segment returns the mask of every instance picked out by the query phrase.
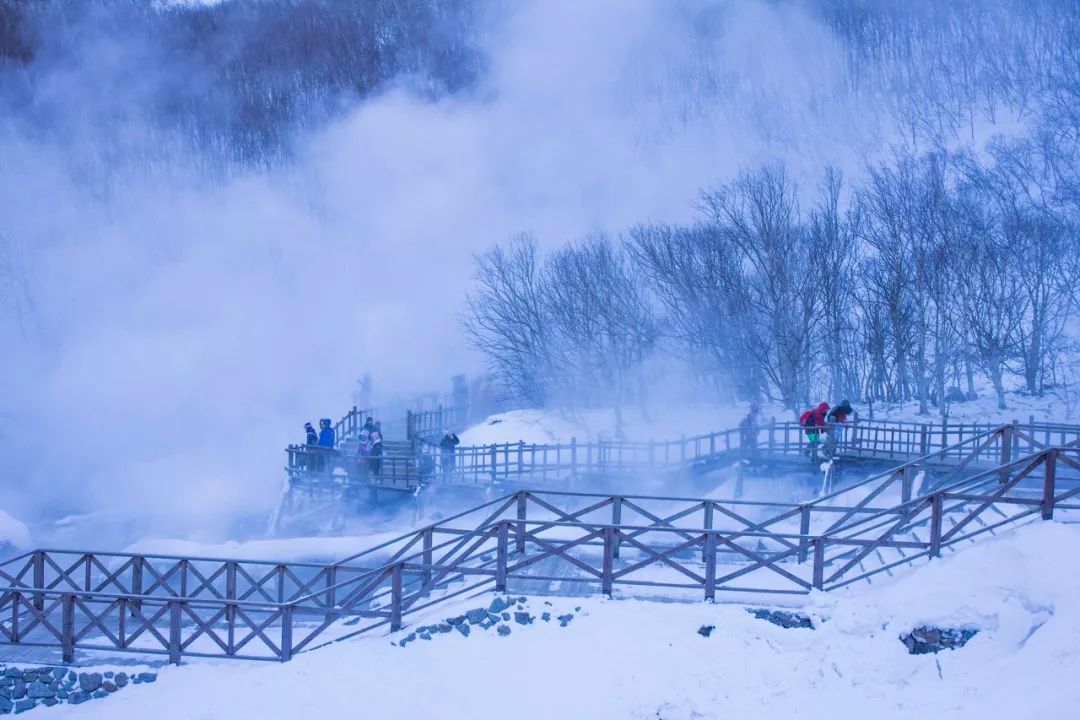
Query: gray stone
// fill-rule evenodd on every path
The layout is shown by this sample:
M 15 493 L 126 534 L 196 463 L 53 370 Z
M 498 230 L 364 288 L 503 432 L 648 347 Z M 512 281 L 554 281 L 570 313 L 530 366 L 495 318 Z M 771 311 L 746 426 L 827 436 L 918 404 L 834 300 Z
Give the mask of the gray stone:
M 758 609 L 746 609 L 757 618 L 765 620 L 773 624 L 786 629 L 799 628 L 814 629 L 813 623 L 810 617 L 801 613 L 778 610 Z
M 468 621 L 473 624 L 480 624 L 487 620 L 488 614 L 487 610 L 483 609 L 472 609 L 465 614 Z
M 447 633 L 452 631 L 453 626 L 447 623 L 440 623 L 435 629 L 440 633 Z
M 103 680 L 101 673 L 80 673 L 78 677 L 80 689 L 85 692 L 91 693 L 100 688 Z
M 0 714 L 9 712 L 14 708 L 14 703 L 10 700 L 5 697 L 0 697 Z
M 11 698 L 17 700 L 22 698 L 26 695 L 27 689 L 27 684 L 20 678 L 16 678 L 11 691 Z
M 13 683 L 13 678 L 5 675 L 0 676 L 0 687 L 10 687 Z
M 127 674 L 123 672 L 118 672 L 115 677 L 115 682 L 118 688 L 125 687 L 128 683 L 129 680 Z
M 90 699 L 90 694 L 82 691 L 78 691 L 70 694 L 68 701 L 71 704 L 80 704 Z
M 37 701 L 33 699 L 24 699 L 26 700 L 21 700 L 15 703 L 14 709 L 15 715 L 32 709 L 37 705 Z
M 5 698 L 10 698 L 12 691 L 10 687 L 0 687 L 0 697 Z
M 15 668 L 7 668 L 4 673 L 6 677 L 13 678 L 21 678 L 23 673 L 21 669 Z
M 526 603 L 529 599 L 525 596 L 521 596 L 516 600 L 520 603 Z
M 112 671 L 108 671 L 104 672 L 104 678 L 108 679 L 112 679 L 114 676 L 114 672 Z
M 110 680 L 106 680 L 108 681 L 103 682 L 102 687 L 107 693 L 112 693 L 116 692 L 118 688 L 116 684 Z
M 565 614 L 557 617 L 561 627 L 566 627 L 574 618 L 574 614 Z
M 543 612 L 541 616 L 541 619 L 545 622 L 549 622 L 551 618 L 551 614 L 548 612 Z
M 65 700 L 69 698 L 69 693 L 65 690 L 58 690 L 55 697 L 61 700 Z
M 497 628 L 497 633 L 501 636 L 507 636 L 511 633 L 511 629 L 509 625 L 504 624 L 500 624 Z
M 466 622 L 467 620 L 466 616 L 462 615 L 463 616 L 457 616 L 453 618 L 447 618 L 446 622 L 453 626 L 457 626 L 462 624 Z
M 58 682 L 64 679 L 67 672 L 64 668 L 54 668 L 51 673 L 54 680 Z
M 75 671 L 69 671 L 67 675 L 67 679 L 69 682 L 74 683 L 77 679 L 77 675 Z
M 137 676 L 145 683 L 151 683 L 155 682 L 157 678 L 157 673 L 147 672 L 145 673 L 141 673 Z
M 34 681 L 28 686 L 27 693 L 27 697 L 33 699 L 42 699 L 54 696 L 56 691 L 48 685 L 40 681 Z
M 697 631 L 697 633 L 704 637 L 710 637 L 711 633 L 715 630 L 715 625 L 702 625 Z
M 38 672 L 29 670 L 23 670 L 22 677 L 23 681 L 29 684 L 35 681 L 37 678 Z
M 533 617 L 527 612 L 515 612 L 513 617 L 515 622 L 519 624 L 524 625 L 531 624 L 533 621 Z
M 502 612 L 501 615 L 501 619 L 504 621 L 508 621 L 512 618 L 509 612 Z
M 494 614 L 498 614 L 510 607 L 511 603 L 504 599 L 496 597 L 498 598 L 493 599 L 488 609 L 488 612 Z
M 453 626 L 454 628 L 465 637 L 468 637 L 471 631 L 470 625 L 465 623 L 461 623 Z
M 59 704 L 60 701 L 54 697 L 49 697 L 42 700 L 42 704 L 49 707 Z
M 418 638 L 422 640 L 429 640 L 431 639 L 431 635 L 425 632 L 418 632 Z
M 106 698 L 108 694 L 104 689 L 100 689 L 92 693 L 92 697 L 96 699 Z
M 910 653 L 915 655 L 922 654 L 936 653 L 946 649 L 950 650 L 962 647 L 979 631 L 972 629 L 944 629 L 924 626 L 915 629 L 911 632 L 900 636 L 900 640 L 904 643 Z

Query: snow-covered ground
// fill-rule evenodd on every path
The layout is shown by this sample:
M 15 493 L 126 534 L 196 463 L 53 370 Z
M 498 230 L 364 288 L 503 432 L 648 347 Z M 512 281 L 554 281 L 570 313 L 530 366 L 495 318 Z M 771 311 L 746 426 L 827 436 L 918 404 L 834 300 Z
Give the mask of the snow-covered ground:
M 627 600 L 579 599 L 530 598 L 530 612 L 579 612 L 565 629 L 554 622 L 515 625 L 508 637 L 477 629 L 467 638 L 453 632 L 400 647 L 393 644 L 410 631 L 364 636 L 303 654 L 285 665 L 203 660 L 162 672 L 157 683 L 130 688 L 106 700 L 50 709 L 49 717 L 77 717 L 81 720 L 153 717 L 157 720 L 372 717 L 381 719 L 588 718 L 592 720 L 723 718 L 1024 718 L 1063 719 L 1076 717 L 1080 694 L 1080 574 L 1073 571 L 1080 548 L 1080 526 L 1050 522 L 1024 527 L 869 588 L 811 597 L 807 603 L 818 629 L 782 629 L 750 616 L 739 605 L 661 604 Z M 965 648 L 933 655 L 910 656 L 897 636 L 921 624 L 979 629 Z M 437 606 L 422 617 L 410 616 L 411 626 L 437 621 L 489 603 L 491 594 Z M 696 632 L 701 625 L 717 626 L 707 639 Z

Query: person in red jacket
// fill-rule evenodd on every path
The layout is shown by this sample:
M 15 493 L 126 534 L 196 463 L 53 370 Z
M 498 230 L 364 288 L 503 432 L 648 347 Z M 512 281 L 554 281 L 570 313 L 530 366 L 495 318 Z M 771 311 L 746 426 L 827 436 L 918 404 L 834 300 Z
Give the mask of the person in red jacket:
M 826 418 L 830 408 L 828 402 L 822 402 L 816 408 L 803 412 L 799 419 L 800 425 L 806 433 L 808 441 L 808 451 L 813 462 L 818 460 L 817 452 L 821 439 L 821 435 L 827 426 Z

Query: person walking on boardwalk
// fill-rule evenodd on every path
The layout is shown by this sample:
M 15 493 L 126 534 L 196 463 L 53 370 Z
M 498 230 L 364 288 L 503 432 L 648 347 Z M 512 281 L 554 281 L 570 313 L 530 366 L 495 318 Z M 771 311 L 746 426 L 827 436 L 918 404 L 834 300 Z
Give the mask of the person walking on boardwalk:
M 311 423 L 309 421 L 303 425 L 306 432 L 305 444 L 313 446 L 318 445 L 318 435 Z
M 453 473 L 455 469 L 455 460 L 456 448 L 460 443 L 458 436 L 448 430 L 444 430 L 443 436 L 439 443 L 441 459 L 442 469 L 444 475 L 448 475 Z
M 825 459 L 832 460 L 835 456 L 840 432 L 849 415 L 853 414 L 853 410 L 848 400 L 845 399 L 838 405 L 829 410 L 826 416 L 825 431 Z
M 751 403 L 748 414 L 739 422 L 740 447 L 744 460 L 756 453 L 757 447 L 758 436 L 760 425 L 760 406 L 756 403 Z
M 826 417 L 830 409 L 828 402 L 822 402 L 815 408 L 805 411 L 799 418 L 799 423 L 807 435 L 808 445 L 807 449 L 813 463 L 818 461 L 818 449 L 820 445 L 822 431 L 826 428 Z
M 381 474 L 383 450 L 383 441 L 381 432 L 377 429 L 371 431 L 369 439 L 368 460 L 370 471 L 373 477 L 378 478 Z

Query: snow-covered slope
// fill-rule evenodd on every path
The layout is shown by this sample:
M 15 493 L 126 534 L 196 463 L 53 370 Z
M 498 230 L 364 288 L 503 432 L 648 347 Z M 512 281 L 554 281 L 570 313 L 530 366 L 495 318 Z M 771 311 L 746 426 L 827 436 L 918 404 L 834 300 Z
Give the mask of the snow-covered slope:
M 307 653 L 284 665 L 205 661 L 163 671 L 157 684 L 134 687 L 104 701 L 51 709 L 49 717 L 112 720 L 153 716 L 156 720 L 343 718 L 482 720 L 489 718 L 550 719 L 830 718 L 1037 718 L 1052 720 L 1076 717 L 1080 691 L 1080 574 L 1073 571 L 1080 548 L 1080 526 L 1048 522 L 1022 528 L 871 588 L 810 598 L 809 607 L 818 629 L 782 629 L 756 619 L 737 606 L 586 599 L 531 598 L 532 612 L 581 610 L 566 628 L 552 622 L 513 627 L 508 637 L 477 629 L 467 638 L 453 632 L 400 647 L 391 644 L 409 632 L 366 636 Z M 933 655 L 910 656 L 897 636 L 925 623 L 980 630 L 965 648 Z M 489 596 L 432 607 L 426 617 L 409 617 L 413 625 L 434 622 L 488 602 Z M 707 639 L 695 631 L 705 623 L 717 628 Z

